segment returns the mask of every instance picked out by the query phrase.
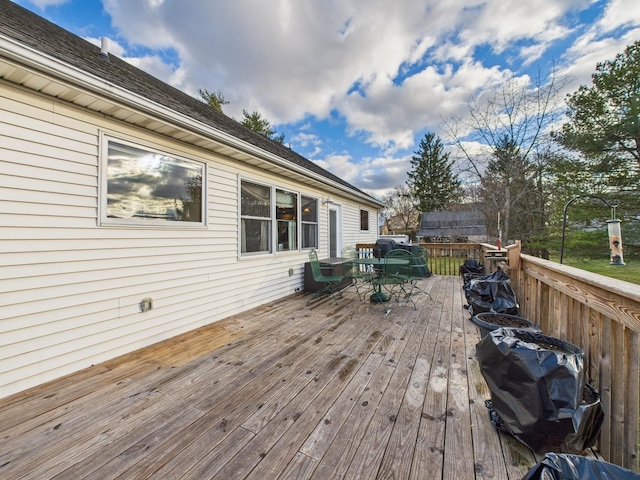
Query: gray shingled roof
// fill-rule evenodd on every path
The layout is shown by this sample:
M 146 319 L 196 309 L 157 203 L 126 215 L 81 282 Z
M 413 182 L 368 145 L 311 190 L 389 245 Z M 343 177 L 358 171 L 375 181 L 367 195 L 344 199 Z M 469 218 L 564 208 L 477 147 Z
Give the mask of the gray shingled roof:
M 313 173 L 340 184 L 357 193 L 373 198 L 352 185 L 290 149 L 250 130 L 237 121 L 217 111 L 201 101 L 169 85 L 111 54 L 108 62 L 100 56 L 100 48 L 8 0 L 0 0 L 0 33 L 16 40 L 28 46 L 101 78 L 106 81 L 180 113 L 288 161 Z
M 421 237 L 447 237 L 464 236 L 487 235 L 484 217 L 481 212 L 473 211 L 452 211 L 450 212 L 426 212 L 421 214 L 420 226 L 417 235 Z

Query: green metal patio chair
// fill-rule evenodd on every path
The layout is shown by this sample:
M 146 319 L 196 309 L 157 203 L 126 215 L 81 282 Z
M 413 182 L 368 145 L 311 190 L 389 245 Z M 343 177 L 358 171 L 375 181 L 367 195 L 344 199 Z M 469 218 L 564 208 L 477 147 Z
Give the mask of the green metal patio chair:
M 377 292 L 376 294 L 372 295 L 371 300 L 384 305 L 386 315 L 390 312 L 389 303 L 394 297 L 396 303 L 399 303 L 401 294 L 405 292 L 405 285 L 410 285 L 411 253 L 405 250 L 399 249 L 395 249 L 387 253 L 384 257 L 382 271 L 373 277 L 372 282 Z M 405 294 L 405 295 L 413 304 L 415 310 L 416 308 L 412 298 Z M 382 293 L 382 287 L 390 294 L 387 295 Z
M 384 286 L 388 289 L 390 296 L 394 296 L 399 304 L 401 293 L 406 300 L 411 302 L 415 311 L 417 308 L 412 296 L 414 286 L 412 282 L 412 271 L 413 257 L 411 252 L 403 249 L 393 249 L 385 255 L 384 276 Z
M 412 286 L 410 294 L 415 290 L 428 295 L 431 300 L 434 300 L 430 293 L 420 288 L 417 284 L 420 279 L 425 278 L 430 275 L 428 268 L 428 251 L 421 247 L 417 247 L 413 246 L 411 250 L 412 258 L 410 274 L 410 282 Z
M 322 271 L 316 250 L 312 249 L 309 253 L 309 260 L 313 277 L 316 282 L 322 284 L 322 288 L 309 297 L 307 304 L 313 299 L 324 293 L 330 293 L 336 304 L 337 304 L 337 300 L 335 296 L 336 292 L 340 293 L 339 288 L 340 284 L 344 281 L 344 275 L 325 275 Z
M 347 288 L 354 287 L 361 301 L 365 296 L 368 291 L 372 290 L 371 279 L 371 273 L 361 268 L 361 265 L 355 262 L 358 258 L 358 251 L 353 247 L 349 246 L 343 248 L 341 254 L 343 265 L 343 273 L 345 277 L 351 279 L 351 283 Z M 367 289 L 364 293 L 360 294 L 360 286 L 363 286 Z

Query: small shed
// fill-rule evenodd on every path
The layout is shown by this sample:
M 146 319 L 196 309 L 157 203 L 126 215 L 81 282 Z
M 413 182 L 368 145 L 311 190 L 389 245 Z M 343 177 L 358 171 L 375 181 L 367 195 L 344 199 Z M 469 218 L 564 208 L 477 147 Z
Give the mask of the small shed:
M 481 211 L 471 210 L 464 210 L 462 211 L 425 212 L 421 214 L 420 224 L 417 236 L 425 241 L 438 243 L 447 242 L 469 241 L 474 242 L 487 242 L 487 230 L 484 216 Z

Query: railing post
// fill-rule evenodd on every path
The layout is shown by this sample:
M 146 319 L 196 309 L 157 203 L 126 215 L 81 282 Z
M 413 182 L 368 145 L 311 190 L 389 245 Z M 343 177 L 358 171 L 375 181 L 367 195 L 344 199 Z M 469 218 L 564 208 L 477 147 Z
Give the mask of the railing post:
M 515 243 L 504 248 L 508 251 L 508 262 L 510 268 L 519 269 L 520 267 L 521 244 L 521 240 L 515 240 Z

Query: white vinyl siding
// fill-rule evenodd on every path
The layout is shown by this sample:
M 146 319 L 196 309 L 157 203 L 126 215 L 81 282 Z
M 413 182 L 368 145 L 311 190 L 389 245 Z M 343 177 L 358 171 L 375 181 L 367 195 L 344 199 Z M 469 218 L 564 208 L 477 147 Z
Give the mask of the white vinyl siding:
M 239 259 L 238 178 L 249 177 L 318 199 L 327 194 L 244 164 L 119 122 L 0 82 L 0 398 L 11 394 L 285 296 L 302 288 L 306 251 Z M 98 226 L 99 137 L 101 132 L 182 155 L 207 164 L 207 226 L 198 229 L 162 228 L 152 229 L 118 225 Z M 348 242 L 365 241 L 359 231 L 359 204 L 345 204 L 345 231 L 352 237 Z M 327 247 L 322 234 L 326 229 L 326 209 L 319 205 L 320 249 Z M 153 310 L 141 313 L 139 303 L 145 297 L 153 298 Z
M 375 243 L 378 237 L 377 229 L 372 226 L 372 221 L 377 223 L 376 210 L 369 210 L 369 231 L 360 230 L 360 217 L 361 205 L 349 202 L 344 205 L 343 210 L 343 246 L 354 246 L 358 243 Z

